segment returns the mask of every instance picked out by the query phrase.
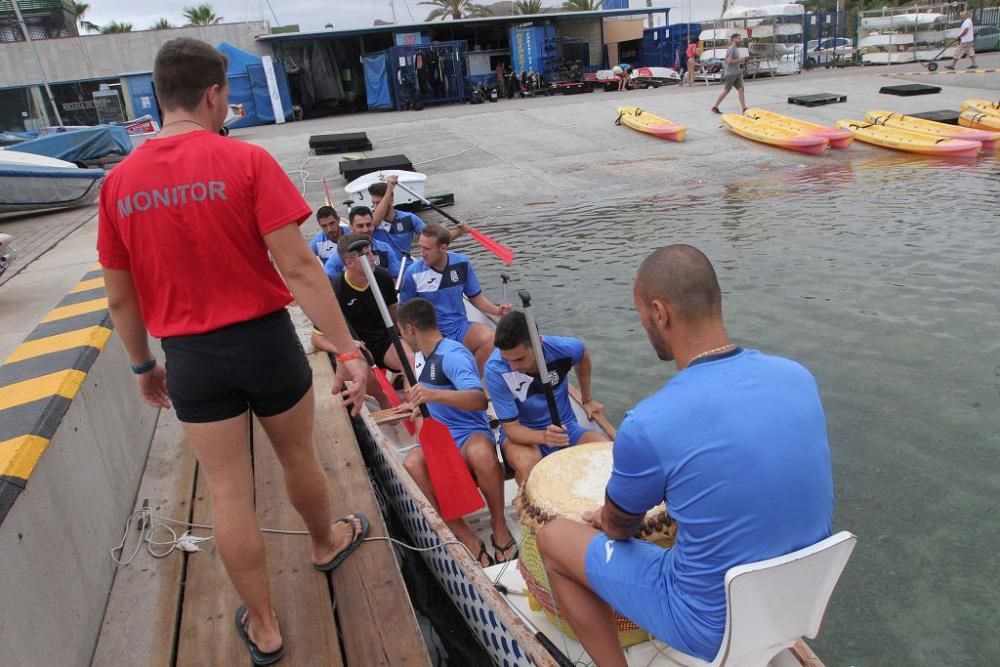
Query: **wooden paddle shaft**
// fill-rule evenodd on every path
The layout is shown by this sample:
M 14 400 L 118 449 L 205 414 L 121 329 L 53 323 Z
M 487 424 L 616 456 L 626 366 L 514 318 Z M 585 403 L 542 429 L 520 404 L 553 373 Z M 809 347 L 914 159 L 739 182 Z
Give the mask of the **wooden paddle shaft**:
M 519 290 L 518 295 L 521 300 L 527 322 L 532 347 L 536 361 L 536 364 L 544 390 L 552 424 L 558 427 L 562 427 L 548 370 L 544 359 L 543 350 L 531 307 L 531 294 L 525 290 Z
M 375 277 L 365 249 L 371 243 L 367 240 L 359 240 L 349 245 L 349 251 L 358 253 L 370 289 L 376 301 L 385 326 L 390 336 L 393 345 L 399 357 L 402 368 L 411 387 L 416 386 L 417 382 L 414 371 L 410 365 L 403 348 L 399 333 L 392 319 Z M 420 404 L 420 412 L 425 418 L 431 416 L 426 404 Z

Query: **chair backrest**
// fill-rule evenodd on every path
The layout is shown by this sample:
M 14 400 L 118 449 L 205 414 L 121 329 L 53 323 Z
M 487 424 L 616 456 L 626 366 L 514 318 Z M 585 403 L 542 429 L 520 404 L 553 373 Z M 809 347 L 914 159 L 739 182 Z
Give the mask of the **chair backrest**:
M 842 531 L 818 543 L 787 555 L 731 568 L 725 578 L 727 601 L 727 624 L 721 648 L 713 664 L 733 666 L 764 667 L 772 657 L 802 637 L 814 638 L 818 633 L 829 600 L 858 539 L 850 532 Z

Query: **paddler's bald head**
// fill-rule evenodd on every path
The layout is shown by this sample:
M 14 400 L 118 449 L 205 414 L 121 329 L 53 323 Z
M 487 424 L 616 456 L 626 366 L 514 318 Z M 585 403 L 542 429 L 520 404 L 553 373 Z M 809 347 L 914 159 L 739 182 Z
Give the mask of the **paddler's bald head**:
M 649 255 L 640 266 L 636 278 L 635 293 L 647 306 L 656 299 L 670 304 L 676 317 L 690 323 L 711 319 L 720 319 L 722 314 L 721 299 L 721 290 L 712 264 L 702 252 L 690 245 L 676 244 L 658 249 Z

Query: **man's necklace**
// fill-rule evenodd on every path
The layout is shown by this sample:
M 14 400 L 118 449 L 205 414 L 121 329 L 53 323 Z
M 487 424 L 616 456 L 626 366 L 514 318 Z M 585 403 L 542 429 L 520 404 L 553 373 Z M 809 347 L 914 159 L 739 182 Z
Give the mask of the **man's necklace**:
M 710 349 L 696 355 L 689 360 L 688 365 L 689 366 L 694 362 L 702 358 L 729 351 L 735 349 L 736 345 L 731 343 L 725 345 Z
M 189 119 L 182 119 L 163 124 L 157 134 L 162 133 L 164 129 L 170 126 L 175 125 L 181 123 L 192 123 L 203 129 L 207 129 L 199 122 L 195 120 Z

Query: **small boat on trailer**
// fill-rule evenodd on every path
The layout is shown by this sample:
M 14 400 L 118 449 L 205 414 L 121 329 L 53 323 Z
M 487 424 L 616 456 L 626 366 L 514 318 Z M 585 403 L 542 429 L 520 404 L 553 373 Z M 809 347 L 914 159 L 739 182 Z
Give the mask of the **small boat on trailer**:
M 497 666 L 516 667 L 539 665 L 562 667 L 590 662 L 581 645 L 561 632 L 542 611 L 532 606 L 525 594 L 526 585 L 515 560 L 484 569 L 456 538 L 404 468 L 403 459 L 417 442 L 398 421 L 381 422 L 366 407 L 353 423 L 357 439 L 376 483 L 406 529 L 410 543 L 423 550 L 421 555 L 464 619 L 470 630 Z M 707 664 L 680 654 L 658 641 L 648 641 L 626 649 L 627 664 L 645 667 Z M 769 663 L 769 667 L 822 667 L 822 663 L 804 642 L 800 641 L 781 652 Z M 613 440 L 616 429 L 599 414 L 592 420 L 587 417 L 575 387 L 570 386 L 573 409 L 580 424 Z M 504 493 L 508 526 L 518 543 L 522 544 L 521 525 L 512 504 L 518 489 L 512 478 L 504 483 Z M 485 508 L 464 518 L 479 538 L 489 544 L 490 530 L 489 516 Z M 493 321 L 466 301 L 468 318 L 494 327 Z
M 94 202 L 99 192 L 99 185 L 106 173 L 101 169 L 83 169 L 70 162 L 35 154 L 1 149 L 0 154 L 0 213 L 32 211 L 85 205 Z

